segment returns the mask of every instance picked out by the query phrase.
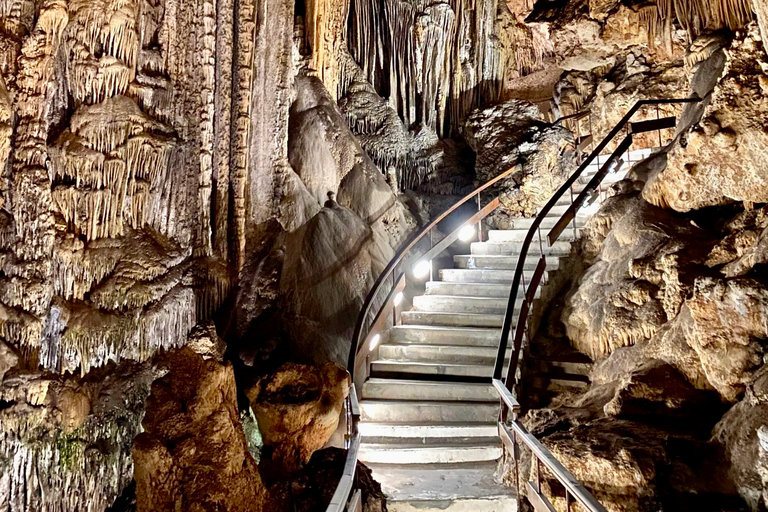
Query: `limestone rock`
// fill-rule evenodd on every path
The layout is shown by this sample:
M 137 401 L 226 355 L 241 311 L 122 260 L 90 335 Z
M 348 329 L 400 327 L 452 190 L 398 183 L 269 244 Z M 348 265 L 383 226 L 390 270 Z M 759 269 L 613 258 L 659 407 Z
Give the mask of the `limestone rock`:
M 189 334 L 187 346 L 205 359 L 213 359 L 222 362 L 224 357 L 224 353 L 226 350 L 226 343 L 218 336 L 215 326 L 212 321 L 195 326 Z
M 759 203 L 768 201 L 768 183 L 763 167 L 759 164 L 768 144 L 765 115 L 767 98 L 760 85 L 763 72 L 759 64 L 763 50 L 754 25 L 741 39 L 735 39 L 726 51 L 727 59 L 723 75 L 713 93 L 703 121 L 688 136 L 686 145 L 677 146 L 670 152 L 668 168 L 648 184 L 643 193 L 644 197 L 654 204 L 684 212 L 709 206 L 726 204 L 735 201 L 745 201 Z
M 603 241 L 599 259 L 585 272 L 567 300 L 563 316 L 569 338 L 576 348 L 594 359 L 604 357 L 617 348 L 650 339 L 665 323 L 677 315 L 687 294 L 712 242 L 707 233 L 630 194 L 617 199 L 609 205 L 610 210 L 599 220 L 604 226 L 613 226 Z M 618 206 L 618 201 L 629 202 L 623 206 Z
M 478 181 L 485 182 L 511 168 L 518 169 L 503 183 L 500 198 L 506 215 L 533 215 L 538 207 L 543 206 L 565 180 L 575 165 L 572 138 L 565 128 L 550 125 L 541 121 L 538 108 L 528 103 L 517 100 L 511 100 L 488 108 L 472 112 L 465 124 L 465 134 L 470 147 L 477 153 L 476 170 Z
M 713 432 L 713 438 L 724 446 L 731 465 L 729 472 L 741 495 L 753 511 L 768 506 L 768 453 L 764 443 L 766 428 L 768 421 L 768 404 L 765 389 L 766 372 L 764 366 L 749 384 L 745 399 L 733 406 L 716 426 Z
M 348 394 L 350 384 L 348 372 L 334 363 L 327 363 L 317 368 L 298 364 L 287 363 L 271 374 L 261 379 L 246 392 L 255 414 L 266 446 L 273 448 L 272 460 L 289 473 L 296 472 L 309 461 L 314 452 L 323 447 L 337 428 L 344 400 Z
M 184 509 L 194 511 L 218 509 L 248 512 L 261 510 L 266 500 L 266 491 L 254 460 L 250 454 L 239 419 L 234 375 L 231 365 L 223 365 L 214 360 L 204 361 L 201 356 L 186 347 L 169 358 L 167 375 L 153 384 L 151 394 L 147 402 L 147 412 L 142 423 L 145 431 L 137 436 L 133 443 L 137 500 L 137 511 L 156 512 Z
M 131 455 L 131 442 L 141 429 L 140 424 L 151 383 L 160 373 L 148 363 L 126 362 L 91 372 L 84 380 L 74 376 L 60 377 L 13 369 L 6 373 L 0 389 L 0 400 L 3 404 L 0 416 L 0 468 L 18 468 L 15 472 L 4 470 L 0 476 L 0 506 L 8 510 L 30 510 L 49 512 L 65 509 L 100 512 L 108 508 L 133 478 L 133 461 Z
M 638 423 L 619 420 L 602 421 L 598 420 L 566 431 L 549 435 L 542 440 L 557 459 L 581 482 L 589 489 L 598 500 L 612 512 L 648 511 L 657 509 L 660 504 L 656 495 L 660 474 L 669 461 L 665 448 L 666 434 Z
M 285 257 L 279 281 L 280 302 L 292 340 L 292 351 L 304 361 L 313 361 L 319 364 L 328 359 L 342 364 L 346 364 L 354 323 L 348 320 L 356 317 L 367 293 L 394 253 L 387 240 L 367 226 L 353 211 L 332 202 L 303 226 L 283 239 Z
M 614 396 L 604 407 L 605 413 L 610 416 L 629 418 L 645 416 L 685 417 L 705 412 L 719 401 L 719 397 L 714 394 L 714 401 L 701 391 L 697 390 L 679 373 L 671 366 L 659 360 L 652 360 L 621 378 Z
M 19 357 L 14 352 L 8 345 L 0 341 L 0 383 L 2 383 L 4 375 L 12 368 L 17 365 L 19 361 Z
M 767 325 L 768 297 L 763 283 L 748 279 L 720 280 L 701 278 L 696 283 L 692 298 L 686 301 L 685 306 L 690 312 L 691 322 L 687 338 L 688 343 L 696 352 L 709 381 L 726 400 L 734 401 L 743 393 L 745 384 L 763 361 L 763 347 L 755 340 L 768 337 Z
M 294 510 L 298 512 L 312 512 L 326 509 L 331 500 L 336 488 L 336 484 L 341 477 L 346 459 L 346 451 L 338 448 L 329 447 L 318 451 L 313 454 L 308 464 L 300 471 L 292 476 L 289 482 L 279 482 L 270 489 L 272 496 L 275 510 Z M 373 479 L 371 470 L 363 464 L 358 461 L 352 488 L 361 490 L 362 512 L 387 512 L 386 498 L 379 483 Z

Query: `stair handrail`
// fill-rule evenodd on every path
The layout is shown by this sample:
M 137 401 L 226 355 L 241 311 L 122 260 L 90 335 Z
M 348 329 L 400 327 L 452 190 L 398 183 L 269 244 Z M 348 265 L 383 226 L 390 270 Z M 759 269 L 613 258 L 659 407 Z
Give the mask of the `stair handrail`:
M 601 153 L 626 126 L 634 115 L 644 106 L 687 103 L 696 103 L 702 100 L 697 97 L 690 98 L 639 100 L 588 156 L 550 199 L 537 215 L 530 227 L 520 250 L 503 323 L 500 341 L 495 364 L 493 378 L 501 381 L 507 343 L 511 329 L 515 303 L 523 278 L 524 269 L 530 247 L 536 233 L 541 237 L 540 228 L 543 221 L 558 202 L 572 187 L 594 160 L 600 157 Z M 624 146 L 627 141 L 631 144 L 632 134 L 657 130 L 654 121 L 645 121 L 637 129 L 629 131 L 627 136 L 592 180 L 572 203 L 570 208 L 561 217 L 553 232 L 559 229 L 555 236 L 550 236 L 549 243 L 554 243 L 564 227 L 559 224 L 580 207 L 587 197 L 599 187 L 603 179 L 619 156 L 624 153 Z M 525 297 L 521 311 L 526 309 L 535 297 L 535 292 Z M 512 354 L 508 375 L 513 376 L 517 361 L 514 356 L 519 354 Z M 546 267 L 546 261 L 543 255 L 538 264 Z M 512 390 L 510 379 L 505 380 L 507 387 Z M 537 267 L 534 277 L 542 270 Z M 535 288 L 537 284 L 528 286 L 529 290 Z M 515 333 L 520 330 L 516 326 Z M 663 118 L 656 121 L 665 121 Z
M 572 187 L 594 160 L 598 159 L 599 170 L 550 231 L 548 241 L 551 246 L 576 215 L 582 204 L 599 189 L 603 180 L 617 161 L 621 167 L 620 157 L 630 148 L 634 134 L 659 130 L 676 127 L 676 117 L 659 119 L 658 105 L 670 104 L 697 103 L 703 100 L 697 97 L 680 99 L 639 100 L 627 113 L 616 126 L 593 150 L 540 211 L 531 225 L 520 250 L 503 324 L 492 382 L 500 396 L 502 409 L 498 425 L 500 438 L 513 454 L 516 489 L 520 494 L 518 444 L 522 443 L 530 450 L 536 475 L 535 481 L 526 481 L 526 495 L 537 512 L 545 512 L 555 510 L 549 499 L 541 491 L 542 463 L 565 489 L 566 507 L 570 510 L 571 500 L 575 500 L 587 512 L 608 512 L 589 492 L 552 454 L 538 439 L 527 431 L 517 418 L 520 407 L 512 394 L 524 335 L 537 290 L 546 269 L 546 258 L 544 254 L 540 228 L 543 221 L 558 202 Z M 517 296 L 523 283 L 523 300 L 514 332 L 514 344 L 506 377 L 502 382 L 502 374 Z M 524 272 L 529 249 L 537 232 L 541 249 L 539 261 L 526 290 Z M 657 105 L 657 120 L 629 123 L 633 116 L 642 108 L 649 105 Z M 600 154 L 626 126 L 627 134 L 603 165 L 599 165 Z M 513 417 L 508 421 L 510 412 Z M 532 337 L 529 331 L 528 340 Z

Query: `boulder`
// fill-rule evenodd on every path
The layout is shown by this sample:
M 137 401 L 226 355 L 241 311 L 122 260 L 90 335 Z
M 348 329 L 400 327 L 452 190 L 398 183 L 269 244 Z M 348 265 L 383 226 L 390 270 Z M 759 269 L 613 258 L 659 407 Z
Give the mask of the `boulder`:
M 348 372 L 338 365 L 329 362 L 319 367 L 314 367 L 292 363 L 286 363 L 274 372 L 262 378 L 246 392 L 260 428 L 265 446 L 272 449 L 272 461 L 288 473 L 294 473 L 305 465 L 315 451 L 323 447 L 337 429 L 344 401 L 349 392 L 350 381 Z

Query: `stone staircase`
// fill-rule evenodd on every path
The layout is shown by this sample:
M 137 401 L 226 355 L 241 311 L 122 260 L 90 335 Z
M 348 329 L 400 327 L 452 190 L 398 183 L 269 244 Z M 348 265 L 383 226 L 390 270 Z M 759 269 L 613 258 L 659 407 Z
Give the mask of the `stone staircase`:
M 514 220 L 513 230 L 489 230 L 487 241 L 471 243 L 469 254 L 454 256 L 454 268 L 439 270 L 440 281 L 427 281 L 424 294 L 413 298 L 412 309 L 401 313 L 401 323 L 385 333 L 371 363 L 371 376 L 362 386 L 359 429 L 362 437 L 359 458 L 371 467 L 375 477 L 389 496 L 389 511 L 497 512 L 518 510 L 514 490 L 496 482 L 494 476 L 502 450 L 497 430 L 499 407 L 498 396 L 490 384 L 504 315 L 521 245 L 534 219 Z M 589 361 L 569 355 L 540 362 L 539 378 L 549 379 L 553 385 L 587 386 Z M 560 258 L 570 254 L 572 241 L 577 234 L 569 227 L 554 245 L 534 243 L 526 261 L 526 281 L 532 277 L 542 250 L 547 260 L 548 273 L 556 271 Z M 569 206 L 569 199 L 553 209 L 542 228 L 551 228 Z M 598 169 L 596 164 L 587 170 L 573 192 L 579 193 Z M 605 182 L 618 181 L 626 172 L 626 167 L 606 178 Z M 584 226 L 585 218 L 580 214 L 576 220 L 576 227 Z M 523 299 L 521 291 L 515 307 L 518 311 Z

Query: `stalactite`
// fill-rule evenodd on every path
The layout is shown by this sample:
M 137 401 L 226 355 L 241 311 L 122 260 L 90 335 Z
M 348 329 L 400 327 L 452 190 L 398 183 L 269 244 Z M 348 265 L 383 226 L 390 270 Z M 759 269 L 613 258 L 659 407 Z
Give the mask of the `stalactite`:
M 753 17 L 752 10 L 752 4 L 750 0 L 657 0 L 655 4 L 644 5 L 639 11 L 641 22 L 645 27 L 649 36 L 649 41 L 653 42 L 657 37 L 661 37 L 667 46 L 671 45 L 672 21 L 675 17 L 692 38 L 706 29 L 716 30 L 723 28 L 734 30 L 744 27 Z
M 502 94 L 509 61 L 504 52 L 515 53 L 514 49 L 500 49 L 496 43 L 497 16 L 499 12 L 496 2 L 478 2 L 474 0 L 453 0 L 449 3 L 429 4 L 423 1 L 407 2 L 400 0 L 353 0 L 351 4 L 348 45 L 352 56 L 381 96 L 387 98 L 408 127 L 418 124 L 426 125 L 442 136 L 450 136 L 468 111 L 484 103 L 497 100 Z M 528 58 L 528 53 L 520 51 L 519 61 L 521 66 L 534 59 L 537 51 L 532 44 L 533 58 Z
M 212 251 L 211 199 L 212 187 L 214 141 L 215 137 L 214 128 L 214 120 L 215 110 L 214 97 L 216 84 L 215 57 L 216 4 L 214 0 L 203 0 L 202 5 L 203 9 L 197 42 L 198 46 L 195 53 L 200 62 L 196 63 L 201 72 L 200 89 L 198 98 L 200 102 L 199 137 L 200 141 L 198 201 L 199 215 L 197 226 L 197 242 L 195 246 L 196 256 L 210 256 Z
M 245 200 L 247 177 L 250 160 L 250 144 L 251 122 L 250 118 L 252 86 L 254 71 L 252 65 L 255 46 L 255 9 L 254 0 L 240 0 L 239 5 L 237 32 L 236 81 L 238 85 L 235 94 L 234 110 L 232 171 L 230 179 L 233 205 L 233 242 L 237 245 L 233 248 L 238 272 L 245 264 L 245 247 L 246 207 Z

